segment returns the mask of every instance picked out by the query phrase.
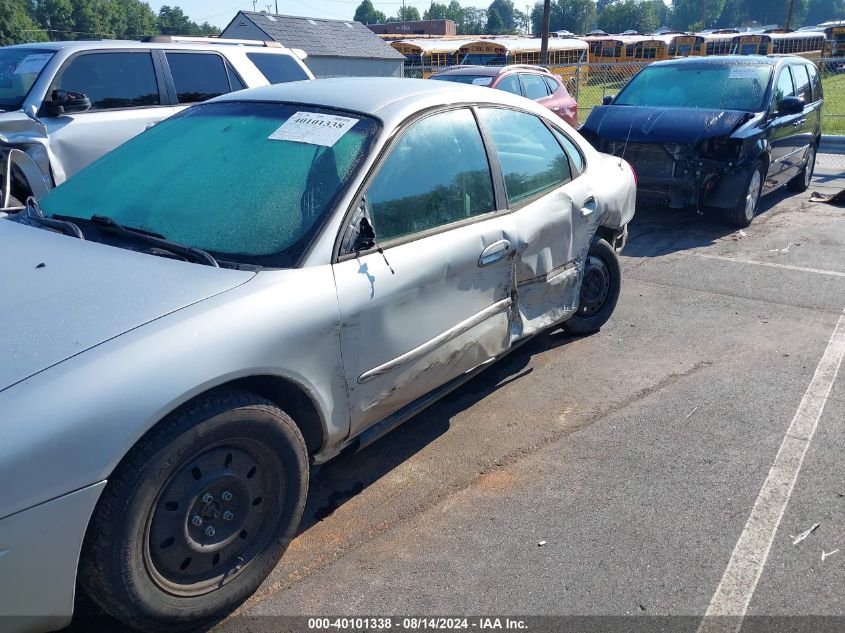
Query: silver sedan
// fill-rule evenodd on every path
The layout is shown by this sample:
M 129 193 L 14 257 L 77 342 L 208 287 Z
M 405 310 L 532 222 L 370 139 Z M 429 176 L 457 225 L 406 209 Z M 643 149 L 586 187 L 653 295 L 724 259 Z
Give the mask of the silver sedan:
M 142 631 L 172 631 L 214 624 L 246 599 L 271 571 L 297 530 L 308 489 L 309 465 L 372 442 L 537 333 L 557 325 L 576 335 L 596 332 L 610 317 L 620 292 L 618 256 L 635 209 L 635 174 L 626 162 L 594 151 L 577 133 L 543 107 L 504 92 L 440 82 L 391 79 L 339 79 L 300 82 L 242 92 L 193 107 L 126 143 L 15 216 L 0 222 L 0 251 L 3 255 L 0 344 L 0 612 L 15 630 L 42 630 L 65 625 L 71 617 L 76 583 L 108 613 Z

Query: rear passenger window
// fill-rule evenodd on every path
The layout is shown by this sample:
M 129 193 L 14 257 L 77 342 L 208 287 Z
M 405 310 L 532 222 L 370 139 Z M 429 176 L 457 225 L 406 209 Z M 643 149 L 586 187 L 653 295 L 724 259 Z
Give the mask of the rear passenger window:
M 584 167 L 584 159 L 579 148 L 575 144 L 575 143 L 564 134 L 553 128 L 553 132 L 556 137 L 563 146 L 565 151 L 569 158 L 573 173 L 574 171 L 573 177 L 583 173 Z
M 818 72 L 814 66 L 809 66 L 808 69 L 811 78 L 813 99 L 815 101 L 822 99 L 823 95 L 821 84 Z
M 548 77 L 543 77 L 544 80 L 548 88 L 550 94 L 554 94 L 558 90 L 559 86 L 556 81 L 552 78 Z
M 519 76 L 521 77 L 526 97 L 533 100 L 544 98 L 549 94 L 544 78 L 538 75 L 522 74 Z
M 559 143 L 541 120 L 530 114 L 510 110 L 486 108 L 479 112 L 493 140 L 505 180 L 509 207 L 521 201 L 564 184 L 571 180 L 570 166 L 566 156 Z
M 780 109 L 780 105 L 784 98 L 790 96 L 794 96 L 794 90 L 791 75 L 788 68 L 783 68 L 779 74 L 775 88 L 775 93 L 774 98 L 776 111 Z
M 160 105 L 160 97 L 151 56 L 149 52 L 126 52 L 124 53 L 99 53 L 79 55 L 71 60 L 58 75 L 51 90 L 64 90 L 84 93 L 91 100 L 92 110 L 136 107 Z
M 201 102 L 231 92 L 227 71 L 222 58 L 218 54 L 200 53 L 185 53 L 167 52 L 166 56 L 171 72 L 177 95 L 177 100 L 180 104 Z
M 795 95 L 800 98 L 802 98 L 805 104 L 810 104 L 813 100 L 811 90 L 809 77 L 805 66 L 792 66 L 791 68 L 795 90 Z
M 282 54 L 260 53 L 247 53 L 247 58 L 254 63 L 270 84 L 274 84 L 306 79 L 308 79 L 307 75 L 296 61 L 288 55 Z
M 515 73 L 502 78 L 496 86 L 497 89 L 521 96 L 522 93 L 518 77 Z
M 387 157 L 366 196 L 377 239 L 388 240 L 455 222 L 494 210 L 494 198 L 491 173 L 480 134 L 474 118 L 469 110 L 463 109 L 434 115 L 415 123 L 406 131 Z

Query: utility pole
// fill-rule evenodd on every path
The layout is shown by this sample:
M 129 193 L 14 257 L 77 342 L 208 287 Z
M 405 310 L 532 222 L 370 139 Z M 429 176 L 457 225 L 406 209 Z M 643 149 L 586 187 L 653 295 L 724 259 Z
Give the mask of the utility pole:
M 543 15 L 543 24 L 541 38 L 541 44 L 540 61 L 541 65 L 546 65 L 548 62 L 548 43 L 550 23 L 550 0 L 544 0 Z
M 785 28 L 787 31 L 790 30 L 793 10 L 793 4 L 794 0 L 789 0 L 787 17 L 786 18 Z

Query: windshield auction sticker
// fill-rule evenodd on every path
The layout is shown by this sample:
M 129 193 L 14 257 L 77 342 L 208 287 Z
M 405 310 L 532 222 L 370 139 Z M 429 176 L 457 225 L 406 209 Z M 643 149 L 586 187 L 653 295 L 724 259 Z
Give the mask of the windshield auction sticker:
M 730 69 L 729 79 L 756 79 L 758 74 L 756 66 L 735 66 Z
M 53 54 L 47 53 L 49 54 L 40 54 L 28 55 L 22 60 L 14 71 L 16 75 L 31 74 L 35 74 L 39 73 L 51 58 Z
M 357 123 L 358 119 L 340 116 L 309 112 L 297 112 L 267 138 L 271 140 L 281 140 L 331 147 L 350 129 Z

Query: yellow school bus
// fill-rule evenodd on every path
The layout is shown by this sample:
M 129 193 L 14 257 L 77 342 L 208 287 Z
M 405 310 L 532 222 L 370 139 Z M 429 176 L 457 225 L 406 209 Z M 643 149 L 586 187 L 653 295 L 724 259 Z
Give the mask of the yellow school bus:
M 675 58 L 701 55 L 701 45 L 703 38 L 698 35 L 686 33 L 664 33 L 657 36 L 667 42 L 668 48 L 667 53 L 669 58 Z
M 726 55 L 732 53 L 734 36 L 738 34 L 738 31 L 733 29 L 724 29 L 707 33 L 699 33 L 701 40 L 699 47 L 699 55 L 703 56 L 718 55 Z
M 776 54 L 791 54 L 813 59 L 817 59 L 821 57 L 825 44 L 825 34 L 820 31 L 798 31 L 796 32 L 775 32 L 769 33 L 771 44 L 770 52 Z
M 622 35 L 604 37 L 598 40 L 589 42 L 592 62 L 609 63 L 664 60 L 669 58 L 668 51 L 669 46 L 666 40 L 660 36 Z
M 845 57 L 845 20 L 826 22 L 818 26 L 818 29 L 825 34 L 825 45 L 823 49 L 822 56 L 826 58 L 830 58 Z
M 410 74 L 419 74 L 423 79 L 443 68 L 458 64 L 458 52 L 461 47 L 471 41 L 466 39 L 452 39 L 448 38 L 436 39 L 405 39 L 389 43 L 393 48 L 406 57 L 405 65 Z

